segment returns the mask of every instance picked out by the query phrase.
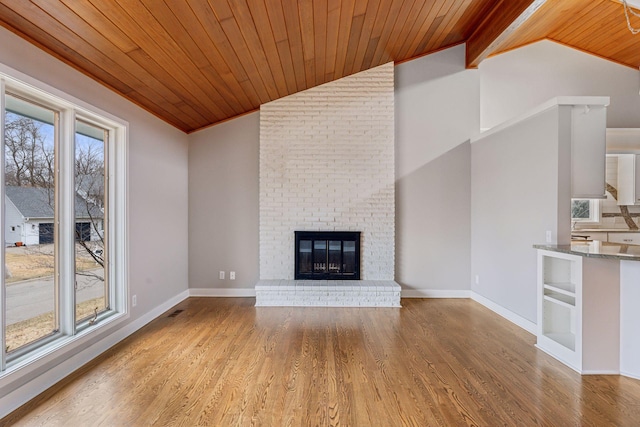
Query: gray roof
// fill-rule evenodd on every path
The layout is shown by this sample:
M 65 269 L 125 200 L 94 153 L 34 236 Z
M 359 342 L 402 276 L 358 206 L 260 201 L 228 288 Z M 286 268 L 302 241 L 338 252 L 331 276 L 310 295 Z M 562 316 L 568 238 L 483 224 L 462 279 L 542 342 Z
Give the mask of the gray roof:
M 77 190 L 80 194 L 89 194 L 93 195 L 98 194 L 104 194 L 104 177 L 100 175 L 85 174 L 81 176 L 76 176 L 76 181 L 75 183 Z
M 25 218 L 54 218 L 53 203 L 53 190 L 37 187 L 28 187 L 6 186 L 5 191 L 6 196 L 16 207 Z M 89 204 L 76 193 L 75 202 L 75 208 L 76 218 L 103 218 L 102 212 L 97 206 Z

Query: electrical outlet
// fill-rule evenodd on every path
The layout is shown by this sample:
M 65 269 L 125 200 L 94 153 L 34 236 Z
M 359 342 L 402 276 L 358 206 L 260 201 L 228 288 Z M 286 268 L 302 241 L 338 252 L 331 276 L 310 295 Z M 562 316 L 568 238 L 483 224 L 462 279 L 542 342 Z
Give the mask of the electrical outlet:
M 137 304 L 137 295 L 133 295 L 132 298 L 132 305 L 134 308 Z
M 230 275 L 229 276 L 230 280 L 234 280 L 236 279 L 236 275 L 235 271 L 230 271 Z
M 546 243 L 552 243 L 552 232 L 549 230 L 547 230 L 546 233 Z
M 479 275 L 476 275 L 475 278 L 475 284 L 479 284 L 480 280 L 480 279 Z
M 220 280 L 224 280 L 225 278 L 225 271 L 220 271 L 219 274 L 219 278 Z

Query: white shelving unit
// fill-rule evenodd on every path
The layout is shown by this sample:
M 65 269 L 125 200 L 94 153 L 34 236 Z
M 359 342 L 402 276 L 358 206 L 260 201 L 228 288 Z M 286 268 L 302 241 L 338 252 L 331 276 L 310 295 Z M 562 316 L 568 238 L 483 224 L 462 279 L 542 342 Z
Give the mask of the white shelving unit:
M 577 296 L 576 294 L 577 284 L 581 282 L 581 257 L 572 258 L 558 253 L 552 255 L 542 255 L 539 260 L 541 279 L 539 285 L 539 300 L 538 305 L 540 322 L 538 322 L 538 346 L 568 364 L 575 365 L 577 361 L 576 348 L 580 349 L 580 345 L 576 346 L 577 337 L 580 337 L 580 326 L 577 321 L 579 317 L 576 305 Z
M 538 299 L 537 346 L 544 351 L 581 373 L 603 374 L 619 372 L 619 349 L 620 345 L 619 330 L 619 269 L 616 261 L 585 257 L 553 251 L 538 250 Z

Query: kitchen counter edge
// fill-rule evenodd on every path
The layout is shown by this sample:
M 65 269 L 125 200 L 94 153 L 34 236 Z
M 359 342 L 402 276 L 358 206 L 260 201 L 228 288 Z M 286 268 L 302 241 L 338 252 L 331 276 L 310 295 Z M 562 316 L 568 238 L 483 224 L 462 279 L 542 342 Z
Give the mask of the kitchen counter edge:
M 619 245 L 621 244 L 602 245 L 601 241 L 599 246 L 593 242 L 575 242 L 572 244 L 559 245 L 555 244 L 544 244 L 532 245 L 536 249 L 546 250 L 570 254 L 584 257 L 599 258 L 633 261 L 640 261 L 640 246 L 632 245 Z M 629 250 L 629 246 L 634 246 L 634 253 L 630 253 L 620 252 L 620 250 Z

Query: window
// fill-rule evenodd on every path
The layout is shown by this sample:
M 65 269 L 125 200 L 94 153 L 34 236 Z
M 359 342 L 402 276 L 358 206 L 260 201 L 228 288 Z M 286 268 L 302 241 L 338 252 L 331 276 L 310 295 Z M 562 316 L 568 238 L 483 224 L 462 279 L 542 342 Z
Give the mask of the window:
M 76 322 L 78 323 L 110 309 L 108 272 L 105 268 L 108 253 L 106 249 L 107 237 L 102 230 L 101 223 L 105 219 L 109 211 L 105 209 L 108 200 L 106 196 L 108 189 L 106 180 L 107 168 L 105 158 L 108 142 L 109 130 L 76 119 L 74 176 L 75 180 L 75 256 L 76 288 Z
M 2 288 L 0 305 L 4 311 L 0 317 L 0 379 L 7 368 L 26 366 L 30 360 L 60 349 L 125 316 L 127 299 L 125 237 L 126 221 L 126 123 L 82 103 L 36 89 L 34 83 L 24 84 L 0 72 L 0 85 L 3 162 L 0 189 L 2 214 L 0 232 L 5 243 L 1 249 Z M 17 222 L 16 217 L 23 224 L 21 233 L 5 222 Z
M 30 233 L 23 246 L 5 249 L 5 265 L 13 273 L 12 278 L 5 278 L 5 350 L 10 356 L 28 345 L 56 334 L 59 328 L 55 305 L 56 295 L 55 266 L 58 253 L 53 225 L 56 218 L 55 183 L 54 170 L 57 152 L 55 145 L 55 132 L 56 112 L 6 92 L 5 96 L 4 133 L 4 156 L 5 160 L 4 183 L 5 194 L 17 214 L 25 218 L 42 216 L 51 217 L 52 228 L 39 227 L 39 233 Z M 27 291 L 30 295 L 28 302 L 22 301 L 18 296 Z M 5 217 L 9 216 L 9 206 L 5 206 Z M 35 224 L 30 228 L 35 229 Z
M 600 201 L 597 199 L 571 199 L 571 217 L 573 222 L 590 223 L 600 223 L 600 211 L 599 213 Z

